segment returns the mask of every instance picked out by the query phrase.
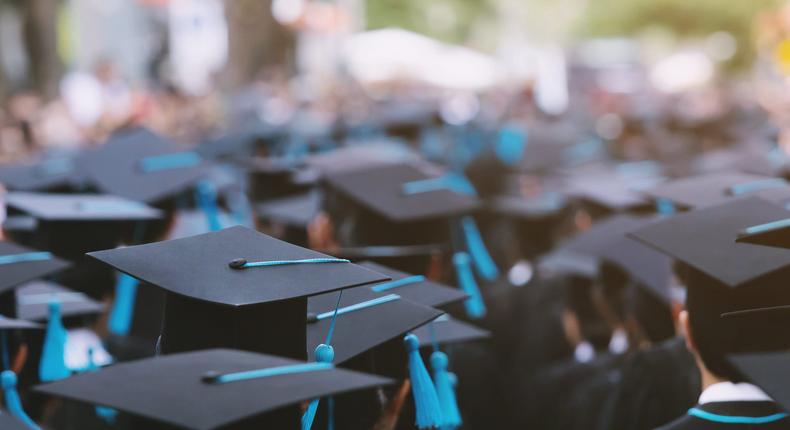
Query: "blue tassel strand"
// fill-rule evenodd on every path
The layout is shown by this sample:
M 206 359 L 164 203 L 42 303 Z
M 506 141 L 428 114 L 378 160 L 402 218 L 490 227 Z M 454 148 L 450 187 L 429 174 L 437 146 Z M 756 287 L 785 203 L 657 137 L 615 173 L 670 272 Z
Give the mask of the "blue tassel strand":
M 469 297 L 464 302 L 465 308 L 468 316 L 475 319 L 485 316 L 486 312 L 486 307 L 471 268 L 471 259 L 467 253 L 463 252 L 458 252 L 453 256 L 453 260 L 459 285 L 463 291 L 467 293 Z
M 404 344 L 408 353 L 408 363 L 413 396 L 415 404 L 416 418 L 416 426 L 420 429 L 436 427 L 440 426 L 443 422 L 442 412 L 438 397 L 433 383 L 424 364 L 419 352 L 419 339 L 414 334 L 408 334 L 404 339 Z
M 473 218 L 469 216 L 464 216 L 461 221 L 467 246 L 478 273 L 485 279 L 489 281 L 495 281 L 499 276 L 499 271 L 487 250 L 478 228 Z
M 49 318 L 47 326 L 39 369 L 39 379 L 43 382 L 48 382 L 68 378 L 71 373 L 65 363 L 65 346 L 67 338 L 67 332 L 62 322 L 61 316 L 60 301 L 52 301 L 49 305 Z
M 434 351 L 431 355 L 430 360 L 433 373 L 434 384 L 441 409 L 443 419 L 443 423 L 438 427 L 448 430 L 458 428 L 462 423 L 462 421 L 455 394 L 452 382 L 447 369 L 449 362 L 447 355 L 440 351 Z
M 316 398 L 311 401 L 301 420 L 301 430 L 310 430 L 312 426 L 320 401 L 320 398 Z M 325 344 L 321 344 L 316 347 L 315 354 L 316 362 L 323 363 L 332 363 L 334 359 L 334 349 L 329 345 Z
M 109 316 L 108 325 L 109 332 L 115 335 L 122 336 L 126 336 L 129 332 L 131 327 L 133 312 L 135 304 L 137 288 L 139 283 L 137 279 L 125 274 L 119 274 L 115 289 L 115 299 Z
M 210 182 L 206 180 L 202 180 L 196 186 L 195 193 L 197 202 L 206 217 L 207 226 L 209 231 L 217 231 L 222 229 L 222 224 L 220 219 L 219 210 L 217 206 L 217 191 L 215 186 Z
M 18 393 L 16 389 L 17 381 L 17 376 L 13 371 L 5 370 L 0 375 L 0 383 L 2 387 L 6 408 L 10 414 L 27 427 L 32 430 L 40 430 L 40 427 L 28 416 L 24 410 Z

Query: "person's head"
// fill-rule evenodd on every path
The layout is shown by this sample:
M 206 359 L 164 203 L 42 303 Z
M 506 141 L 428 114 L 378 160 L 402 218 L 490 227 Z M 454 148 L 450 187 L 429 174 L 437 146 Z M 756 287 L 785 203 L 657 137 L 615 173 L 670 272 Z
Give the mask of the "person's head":
M 730 319 L 721 317 L 723 313 L 746 309 L 774 306 L 790 303 L 790 290 L 786 284 L 787 270 L 762 277 L 736 288 L 731 288 L 702 272 L 684 264 L 676 264 L 676 272 L 687 288 L 686 311 L 681 314 L 681 322 L 685 330 L 687 346 L 697 359 L 697 363 L 703 371 L 707 371 L 715 378 L 738 382 L 741 378 L 726 359 L 727 355 L 737 353 L 774 351 L 790 348 L 790 338 L 785 331 L 776 326 L 776 322 L 756 318 Z

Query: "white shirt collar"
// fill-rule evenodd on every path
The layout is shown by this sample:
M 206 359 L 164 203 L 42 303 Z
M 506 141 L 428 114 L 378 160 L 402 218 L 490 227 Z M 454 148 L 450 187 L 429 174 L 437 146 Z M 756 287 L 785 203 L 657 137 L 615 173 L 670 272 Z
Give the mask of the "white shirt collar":
M 750 401 L 773 401 L 770 397 L 757 386 L 747 383 L 720 382 L 712 385 L 703 391 L 699 398 L 698 405 L 715 402 Z

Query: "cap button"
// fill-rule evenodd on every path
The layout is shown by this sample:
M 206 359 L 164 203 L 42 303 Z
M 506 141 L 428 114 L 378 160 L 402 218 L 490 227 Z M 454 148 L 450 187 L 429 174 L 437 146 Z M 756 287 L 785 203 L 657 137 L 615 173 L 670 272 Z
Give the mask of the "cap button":
M 243 258 L 236 258 L 238 259 L 231 260 L 228 264 L 229 267 L 233 269 L 243 269 L 247 263 L 247 260 Z
M 217 382 L 220 376 L 220 373 L 212 370 L 213 371 L 208 371 L 202 375 L 201 380 L 205 383 L 210 383 L 212 384 Z

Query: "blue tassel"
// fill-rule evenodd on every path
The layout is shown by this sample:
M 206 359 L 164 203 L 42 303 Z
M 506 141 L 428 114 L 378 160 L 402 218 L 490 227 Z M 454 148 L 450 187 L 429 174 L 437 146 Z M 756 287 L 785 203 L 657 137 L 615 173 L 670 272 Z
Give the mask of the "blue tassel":
M 524 151 L 527 143 L 527 137 L 526 132 L 515 126 L 509 126 L 502 129 L 499 133 L 495 148 L 495 152 L 498 158 L 504 163 L 511 166 L 517 165 L 524 155 Z
M 4 398 L 6 407 L 9 413 L 31 430 L 41 430 L 26 413 L 23 408 L 19 395 L 16 389 L 17 381 L 17 376 L 13 371 L 5 370 L 0 375 Z
M 655 204 L 656 202 L 656 209 L 659 214 L 664 216 L 673 215 L 676 211 L 675 206 L 671 200 L 664 198 L 657 198 Z
M 222 229 L 222 224 L 220 219 L 219 212 L 217 205 L 217 191 L 214 185 L 210 181 L 204 180 L 198 183 L 196 187 L 196 199 L 198 204 L 201 208 L 205 215 L 209 231 L 217 231 Z
M 469 296 L 464 303 L 466 310 L 468 316 L 472 318 L 480 318 L 486 315 L 486 308 L 476 281 L 470 267 L 471 259 L 467 253 L 463 252 L 457 252 L 453 257 L 453 261 L 456 271 L 458 282 L 462 290 Z
M 96 415 L 100 418 L 105 422 L 109 424 L 114 424 L 116 417 L 118 413 L 115 409 L 107 407 L 100 406 L 96 406 L 95 409 Z M 88 364 L 85 370 L 87 372 L 92 372 L 98 370 L 99 366 L 95 364 L 94 357 L 94 349 L 89 347 L 88 352 Z
M 408 353 L 408 361 L 413 398 L 414 398 L 416 415 L 416 426 L 420 429 L 436 427 L 440 426 L 443 422 L 442 412 L 437 393 L 421 357 L 419 351 L 419 339 L 414 334 L 408 334 L 404 339 L 404 343 Z
M 431 354 L 430 360 L 433 371 L 434 384 L 442 412 L 443 422 L 439 429 L 455 429 L 461 425 L 462 421 L 451 379 L 447 370 L 449 362 L 447 355 L 440 351 L 436 351 Z
M 316 398 L 311 401 L 301 420 L 301 430 L 310 430 L 312 426 L 318 406 L 319 406 L 320 398 Z M 316 347 L 315 354 L 316 362 L 327 363 L 332 363 L 334 359 L 334 349 L 329 345 L 325 344 L 321 344 Z
M 136 293 L 139 281 L 131 276 L 121 273 L 118 278 L 115 288 L 115 299 L 109 316 L 108 325 L 108 329 L 110 333 L 120 336 L 125 336 L 129 333 L 131 326 L 133 313 L 136 297 Z
M 462 217 L 462 226 L 466 240 L 467 246 L 472 258 L 478 273 L 485 279 L 489 281 L 495 281 L 499 276 L 499 272 L 497 267 L 487 250 L 483 241 L 481 235 L 473 218 L 469 216 Z
M 62 322 L 61 317 L 60 302 L 56 301 L 52 301 L 49 305 L 49 318 L 47 326 L 39 369 L 39 379 L 43 382 L 48 382 L 68 378 L 71 373 L 65 363 L 65 346 L 67 338 L 67 332 Z

